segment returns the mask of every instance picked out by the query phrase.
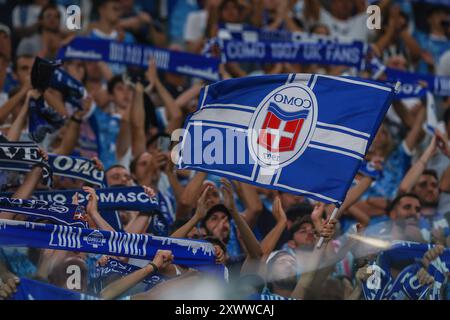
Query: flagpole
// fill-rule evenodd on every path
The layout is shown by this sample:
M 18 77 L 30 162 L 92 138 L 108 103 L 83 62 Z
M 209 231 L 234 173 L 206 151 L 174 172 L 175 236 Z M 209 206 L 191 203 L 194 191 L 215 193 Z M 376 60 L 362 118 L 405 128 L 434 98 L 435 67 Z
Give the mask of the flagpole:
M 332 213 L 328 221 L 329 221 L 336 218 L 339 210 L 339 207 L 335 207 L 335 208 Z M 324 241 L 324 237 L 320 237 L 316 247 L 319 249 L 320 249 Z

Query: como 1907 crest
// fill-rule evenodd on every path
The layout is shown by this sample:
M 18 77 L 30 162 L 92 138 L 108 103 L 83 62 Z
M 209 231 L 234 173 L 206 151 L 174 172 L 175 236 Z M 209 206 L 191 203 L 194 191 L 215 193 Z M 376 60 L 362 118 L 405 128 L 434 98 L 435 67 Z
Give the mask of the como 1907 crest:
M 260 165 L 264 167 L 272 167 L 276 168 L 286 166 L 300 157 L 307 147 L 313 135 L 317 120 L 318 110 L 316 97 L 310 88 L 302 84 L 294 83 L 290 83 L 279 87 L 271 92 L 264 98 L 255 111 L 249 125 L 249 143 L 250 153 L 255 161 Z

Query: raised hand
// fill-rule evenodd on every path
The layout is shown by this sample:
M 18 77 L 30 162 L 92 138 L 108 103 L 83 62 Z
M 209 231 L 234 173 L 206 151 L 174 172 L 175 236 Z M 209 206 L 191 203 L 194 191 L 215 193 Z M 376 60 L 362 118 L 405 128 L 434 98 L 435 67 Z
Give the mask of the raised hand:
M 156 62 L 154 58 L 150 58 L 148 65 L 148 68 L 145 74 L 146 77 L 148 81 L 152 84 L 156 83 L 160 79 L 158 78 Z
M 436 129 L 435 132 L 436 142 L 437 146 L 441 151 L 442 153 L 448 157 L 450 157 L 450 148 L 447 135 L 443 133 Z
M 173 262 L 174 257 L 171 251 L 169 250 L 158 250 L 152 262 L 156 265 L 158 269 L 163 269 L 165 268 Z
M 322 227 L 322 229 L 320 232 L 320 236 L 323 237 L 325 242 L 327 242 L 331 240 L 334 235 L 337 222 L 337 219 L 332 219 Z
M 153 188 L 149 187 L 144 185 L 145 186 L 141 186 L 144 188 L 144 191 L 149 198 L 152 198 L 156 196 L 156 194 Z
M 225 254 L 223 250 L 220 246 L 215 244 L 214 247 L 216 258 L 216 263 L 219 264 L 224 264 L 226 259 Z
M 86 207 L 86 210 L 87 214 L 91 216 L 92 215 L 98 214 L 98 200 L 95 189 L 86 186 L 82 188 L 83 190 L 84 191 L 88 193 L 88 203 Z
M 86 114 L 90 111 L 92 106 L 93 98 L 91 95 L 86 96 L 88 97 L 82 99 L 82 104 L 81 102 L 82 109 L 80 110 L 76 110 L 74 113 L 74 115 L 77 119 L 82 120 Z
M 94 163 L 95 169 L 96 169 L 100 171 L 104 171 L 104 166 L 101 160 L 97 157 L 94 157 L 89 160 Z
M 196 207 L 195 216 L 199 219 L 197 220 L 201 220 L 206 217 L 207 207 L 207 195 L 209 191 L 211 188 L 211 186 L 207 186 L 202 193 L 197 202 L 197 209 Z
M 48 161 L 48 154 L 44 149 L 40 148 L 38 150 L 39 155 L 46 161 Z
M 222 190 L 224 200 L 224 204 L 229 210 L 233 210 L 236 211 L 236 208 L 234 198 L 234 194 L 231 182 L 228 179 L 222 178 L 220 180 L 222 184 L 221 190 Z
M 284 209 L 282 207 L 281 201 L 278 195 L 274 198 L 272 212 L 273 216 L 277 223 L 286 223 L 287 219 Z
M 1 285 L 0 286 L 0 300 L 5 300 L 11 298 L 12 295 L 17 292 L 17 285 L 20 284 L 20 280 L 18 277 L 14 276 L 6 280 L 6 282 Z

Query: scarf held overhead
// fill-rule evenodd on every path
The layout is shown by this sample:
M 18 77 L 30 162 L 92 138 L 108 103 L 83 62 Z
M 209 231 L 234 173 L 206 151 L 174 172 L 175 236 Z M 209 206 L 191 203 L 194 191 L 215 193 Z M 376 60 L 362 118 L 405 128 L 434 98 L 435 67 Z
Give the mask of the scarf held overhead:
M 93 253 L 115 256 L 121 256 L 147 260 L 152 260 L 158 249 L 165 250 L 171 250 L 174 256 L 174 263 L 188 266 L 205 265 L 215 265 L 215 256 L 213 244 L 205 241 L 153 236 L 120 232 L 86 229 L 74 227 L 0 219 L 0 245 L 26 246 L 30 247 Z
M 39 200 L 29 200 L 1 197 L 0 198 L 0 211 L 2 211 L 25 215 L 34 219 L 41 219 L 50 220 L 58 224 L 62 224 L 70 226 L 85 228 L 87 227 L 85 208 L 80 205 L 76 205 L 68 203 L 56 203 Z

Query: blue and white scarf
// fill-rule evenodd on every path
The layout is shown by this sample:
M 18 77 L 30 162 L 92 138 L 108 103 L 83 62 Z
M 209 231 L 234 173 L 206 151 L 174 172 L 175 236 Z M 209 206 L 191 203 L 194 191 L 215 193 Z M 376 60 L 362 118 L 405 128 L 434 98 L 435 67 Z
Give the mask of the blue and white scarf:
M 120 232 L 87 229 L 65 226 L 0 219 L 0 245 L 10 245 L 63 250 L 129 257 L 138 259 L 151 260 L 159 249 L 164 250 L 171 250 L 174 256 L 174 263 L 188 266 L 207 265 L 215 265 L 215 252 L 212 244 L 205 241 L 153 236 Z
M 88 159 L 80 157 L 51 154 L 49 154 L 49 164 L 53 171 L 54 175 L 73 178 L 81 180 L 92 184 L 101 187 L 106 187 L 105 171 L 96 169 L 94 162 Z
M 149 198 L 142 187 L 136 186 L 131 187 L 116 187 L 95 189 L 98 199 L 98 207 L 99 211 L 106 210 L 127 210 L 148 213 L 159 210 L 158 199 L 157 197 Z M 75 190 L 63 190 L 41 191 L 35 191 L 32 196 L 33 199 L 47 201 L 63 203 L 68 203 L 72 202 L 73 196 L 78 193 L 78 203 L 82 205 L 86 205 L 88 201 L 86 192 L 80 189 Z M 0 193 L 0 196 L 10 197 L 13 193 Z
M 76 205 L 68 203 L 57 203 L 39 200 L 30 200 L 0 197 L 0 211 L 2 211 L 25 215 L 35 220 L 45 219 L 46 220 L 50 220 L 58 224 L 62 224 L 75 227 L 87 228 L 85 208 L 80 205 Z
M 0 169 L 14 171 L 24 172 L 29 172 L 34 166 L 38 165 L 43 168 L 43 177 L 46 183 L 49 185 L 51 184 L 52 172 L 48 163 L 39 153 L 39 147 L 33 142 L 16 142 L 2 141 L 0 144 Z
M 17 287 L 17 292 L 14 293 L 11 300 L 99 300 L 98 298 L 84 294 L 69 290 L 61 288 L 45 283 L 38 281 L 25 278 L 20 278 L 20 283 Z
M 64 118 L 59 114 L 52 108 L 46 106 L 43 96 L 42 96 L 37 99 L 30 98 L 29 103 L 29 135 L 30 139 L 38 143 L 42 142 L 45 138 L 46 135 L 55 132 L 63 126 L 65 122 Z
M 271 41 L 273 42 L 261 41 L 248 42 L 233 40 L 219 40 L 217 42 L 221 48 L 222 62 L 232 62 L 230 61 L 243 62 L 271 63 L 278 62 L 301 63 L 314 63 L 330 65 L 342 65 L 356 68 L 360 70 L 365 69 L 365 57 L 367 53 L 367 45 L 361 42 L 343 43 L 325 41 L 307 42 L 291 42 Z
M 95 39 L 82 37 L 77 37 L 64 47 L 58 53 L 58 59 L 66 60 L 71 59 L 75 59 L 95 61 L 101 61 L 109 63 L 116 63 L 147 68 L 150 57 L 155 58 L 157 68 L 162 70 L 213 81 L 219 80 L 218 68 L 220 60 L 189 53 L 162 49 L 150 46 L 99 39 Z
M 444 253 L 430 263 L 427 272 L 434 277 L 434 282 L 432 286 L 421 286 L 418 281 L 416 275 L 421 266 L 413 261 L 421 260 L 428 249 L 433 247 L 433 245 L 402 241 L 398 241 L 388 250 L 381 252 L 378 258 L 378 264 L 370 266 L 378 270 L 375 275 L 368 278 L 373 279 L 378 281 L 378 286 L 368 283 L 363 283 L 363 294 L 366 300 L 380 300 L 384 299 L 393 300 L 397 300 L 406 298 L 424 300 L 422 299 L 438 300 L 440 297 L 440 290 L 450 268 L 450 249 L 445 249 Z M 393 278 L 390 272 L 390 266 L 394 264 L 402 263 L 412 261 L 412 263 L 402 270 L 395 280 Z
M 122 262 L 116 259 L 110 258 L 105 266 L 96 266 L 97 281 L 108 277 L 113 274 L 118 274 L 122 276 L 126 276 L 136 271 L 141 269 L 140 267 Z M 153 287 L 157 284 L 166 281 L 167 277 L 158 273 L 153 273 L 142 280 L 142 283 L 147 284 L 146 291 Z
M 450 77 L 438 76 L 430 74 L 419 74 L 395 69 L 384 66 L 378 58 L 372 58 L 369 65 L 373 73 L 373 79 L 377 79 L 384 73 L 386 76 L 386 81 L 390 83 L 396 83 L 398 80 L 401 84 L 396 94 L 396 98 L 400 99 L 412 97 L 423 97 L 427 92 L 427 90 L 438 96 L 450 96 Z M 424 87 L 421 82 L 426 83 L 428 87 Z
M 64 101 L 68 102 L 74 107 L 78 109 L 82 109 L 81 99 L 88 94 L 82 83 L 74 78 L 64 70 L 59 68 L 54 70 L 52 77 L 51 77 L 49 86 L 57 90 L 62 94 Z

